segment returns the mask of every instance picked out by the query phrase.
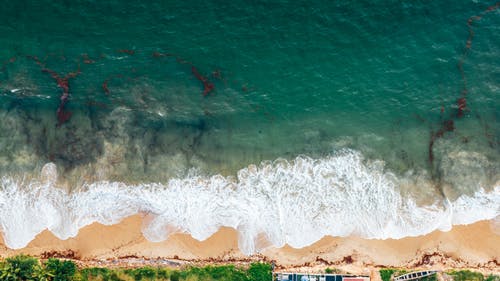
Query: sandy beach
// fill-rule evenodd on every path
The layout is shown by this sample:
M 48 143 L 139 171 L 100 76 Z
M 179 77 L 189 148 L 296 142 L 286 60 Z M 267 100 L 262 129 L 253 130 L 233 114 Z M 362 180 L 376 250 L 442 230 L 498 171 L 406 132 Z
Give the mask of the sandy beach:
M 52 256 L 73 258 L 84 265 L 119 266 L 134 266 L 168 260 L 175 264 L 191 263 L 198 264 L 210 263 L 245 262 L 257 260 L 275 261 L 277 268 L 283 270 L 320 271 L 327 267 L 336 268 L 356 274 L 369 274 L 374 268 L 383 267 L 427 268 L 437 269 L 462 268 L 476 269 L 486 273 L 500 273 L 500 236 L 489 221 L 483 221 L 464 226 L 456 226 L 449 232 L 436 231 L 427 235 L 396 240 L 371 240 L 352 237 L 341 238 L 325 237 L 312 245 L 301 249 L 295 249 L 287 246 L 280 248 L 269 247 L 257 255 L 245 256 L 238 249 L 238 234 L 234 229 L 223 228 L 205 241 L 197 241 L 187 234 L 173 234 L 165 242 L 154 243 L 146 240 L 141 233 L 142 215 L 134 215 L 115 225 L 108 226 L 95 223 L 80 230 L 77 237 L 62 241 L 48 231 L 41 232 L 27 247 L 17 250 L 11 250 L 1 243 L 1 255 L 5 257 L 21 254 L 28 254 L 44 258 Z

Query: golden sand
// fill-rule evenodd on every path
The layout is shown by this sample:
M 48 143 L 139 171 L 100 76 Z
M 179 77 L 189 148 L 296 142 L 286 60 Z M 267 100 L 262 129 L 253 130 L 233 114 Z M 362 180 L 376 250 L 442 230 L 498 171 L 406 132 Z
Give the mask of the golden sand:
M 120 223 L 108 226 L 95 223 L 81 229 L 76 237 L 61 241 L 48 231 L 41 232 L 26 248 L 18 250 L 9 249 L 1 242 L 1 255 L 5 257 L 23 253 L 36 256 L 66 255 L 82 261 L 91 262 L 97 260 L 116 259 L 134 256 L 149 259 L 163 258 L 201 262 L 229 262 L 262 259 L 276 262 L 278 268 L 310 271 L 321 270 L 327 267 L 335 267 L 354 273 L 369 273 L 373 268 L 382 267 L 427 268 L 437 269 L 456 268 L 469 268 L 491 273 L 500 272 L 500 235 L 496 233 L 488 221 L 481 221 L 470 225 L 458 226 L 447 232 L 435 231 L 427 235 L 400 239 L 374 240 L 351 237 L 340 238 L 336 237 L 326 237 L 308 247 L 297 249 L 287 246 L 280 248 L 269 247 L 256 256 L 250 257 L 243 255 L 238 249 L 237 232 L 230 228 L 223 228 L 205 241 L 197 241 L 187 234 L 173 234 L 165 241 L 156 243 L 146 240 L 141 233 L 142 215 L 136 215 L 125 219 Z

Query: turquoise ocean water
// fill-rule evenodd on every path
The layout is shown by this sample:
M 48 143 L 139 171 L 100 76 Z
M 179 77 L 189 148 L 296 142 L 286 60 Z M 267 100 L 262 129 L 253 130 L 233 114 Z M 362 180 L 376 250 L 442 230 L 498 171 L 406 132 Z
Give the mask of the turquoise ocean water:
M 354 235 L 369 238 L 401 238 L 489 218 L 497 229 L 500 212 L 500 122 L 500 3 L 485 1 L 236 1 L 190 1 L 136 1 L 7 1 L 0 10 L 0 224 L 7 246 L 15 248 L 23 247 L 38 233 L 46 228 L 62 239 L 76 235 L 79 228 L 96 221 L 110 225 L 134 213 L 143 213 L 149 218 L 142 231 L 152 241 L 164 240 L 173 230 L 189 233 L 198 239 L 205 239 L 222 226 L 236 227 L 240 234 L 240 247 L 246 254 L 261 250 L 258 237 L 263 233 L 271 245 L 303 247 L 326 235 L 341 236 Z

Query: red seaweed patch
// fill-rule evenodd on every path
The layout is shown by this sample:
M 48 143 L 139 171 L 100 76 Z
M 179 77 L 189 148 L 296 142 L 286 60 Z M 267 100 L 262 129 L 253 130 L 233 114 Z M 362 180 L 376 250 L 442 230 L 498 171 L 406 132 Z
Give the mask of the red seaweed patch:
M 206 96 L 215 90 L 215 85 L 208 77 L 201 74 L 195 66 L 194 64 L 184 59 L 179 56 L 169 53 L 161 53 L 156 51 L 152 53 L 153 58 L 171 57 L 175 57 L 177 63 L 191 66 L 191 72 L 195 78 L 201 82 L 203 87 L 202 96 Z M 212 77 L 217 79 L 221 79 L 221 74 L 220 70 L 215 70 L 217 71 L 212 72 Z
M 203 96 L 206 96 L 215 89 L 215 87 L 213 83 L 206 77 L 200 74 L 195 66 L 193 66 L 192 65 L 191 70 L 196 79 L 198 79 L 203 85 Z
M 129 55 L 133 55 L 135 54 L 135 50 L 127 49 L 120 49 L 116 51 L 119 53 L 123 53 Z
M 468 35 L 463 52 L 458 62 L 457 66 L 461 76 L 462 82 L 462 88 L 460 96 L 453 107 L 456 107 L 456 114 L 451 113 L 449 117 L 444 120 L 441 118 L 442 121 L 437 131 L 431 131 L 429 144 L 428 147 L 428 156 L 429 162 L 432 166 L 434 160 L 433 147 L 436 140 L 444 136 L 446 132 L 453 132 L 455 129 L 454 120 L 457 119 L 463 118 L 467 109 L 467 100 L 468 90 L 466 77 L 463 65 L 468 54 L 471 49 L 474 36 L 473 24 L 481 19 L 484 15 L 493 11 L 500 7 L 500 2 L 495 3 L 497 4 L 488 7 L 479 14 L 469 17 L 467 21 Z M 444 106 L 441 106 L 441 116 L 445 112 Z
M 34 60 L 38 65 L 42 67 L 41 71 L 50 74 L 51 78 L 54 79 L 57 85 L 62 91 L 60 98 L 60 102 L 57 110 L 56 115 L 58 122 L 56 126 L 59 127 L 70 119 L 72 114 L 70 111 L 66 111 L 65 107 L 68 101 L 70 94 L 69 80 L 74 78 L 78 76 L 81 72 L 80 71 L 80 67 L 78 64 L 78 68 L 76 71 L 68 73 L 64 77 L 59 74 L 53 70 L 49 69 L 45 65 L 38 57 L 34 56 L 27 56 Z

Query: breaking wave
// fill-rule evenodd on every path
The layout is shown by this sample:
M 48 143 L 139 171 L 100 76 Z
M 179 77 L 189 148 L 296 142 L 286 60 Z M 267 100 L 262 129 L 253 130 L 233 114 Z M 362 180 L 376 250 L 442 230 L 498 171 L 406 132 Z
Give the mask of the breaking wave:
M 329 157 L 318 159 L 299 157 L 292 161 L 278 160 L 250 166 L 239 171 L 236 177 L 190 175 L 184 178 L 172 179 L 165 184 L 153 183 L 132 185 L 119 182 L 97 182 L 85 185 L 76 192 L 68 193 L 56 187 L 57 171 L 54 163 L 49 163 L 44 166 L 40 180 L 23 181 L 4 176 L 0 181 L 0 223 L 6 245 L 11 248 L 24 248 L 37 234 L 47 229 L 62 240 L 76 236 L 80 228 L 95 222 L 108 225 L 117 223 L 125 217 L 139 213 L 147 214 L 148 219 L 141 231 L 149 241 L 162 241 L 174 232 L 190 233 L 197 240 L 207 239 L 222 226 L 235 228 L 239 234 L 239 246 L 241 251 L 248 254 L 261 250 L 257 237 L 264 235 L 270 244 L 277 247 L 287 244 L 299 248 L 312 244 L 326 235 L 337 236 L 355 235 L 360 237 L 382 239 L 421 235 L 437 230 L 449 230 L 453 224 L 469 224 L 479 220 L 492 219 L 500 215 L 500 185 L 487 192 L 481 188 L 472 196 L 462 195 L 452 202 L 437 198 L 434 203 L 421 207 L 410 197 L 402 196 L 399 187 L 402 180 L 385 170 L 382 161 L 365 161 L 360 153 L 350 150 L 344 150 Z

